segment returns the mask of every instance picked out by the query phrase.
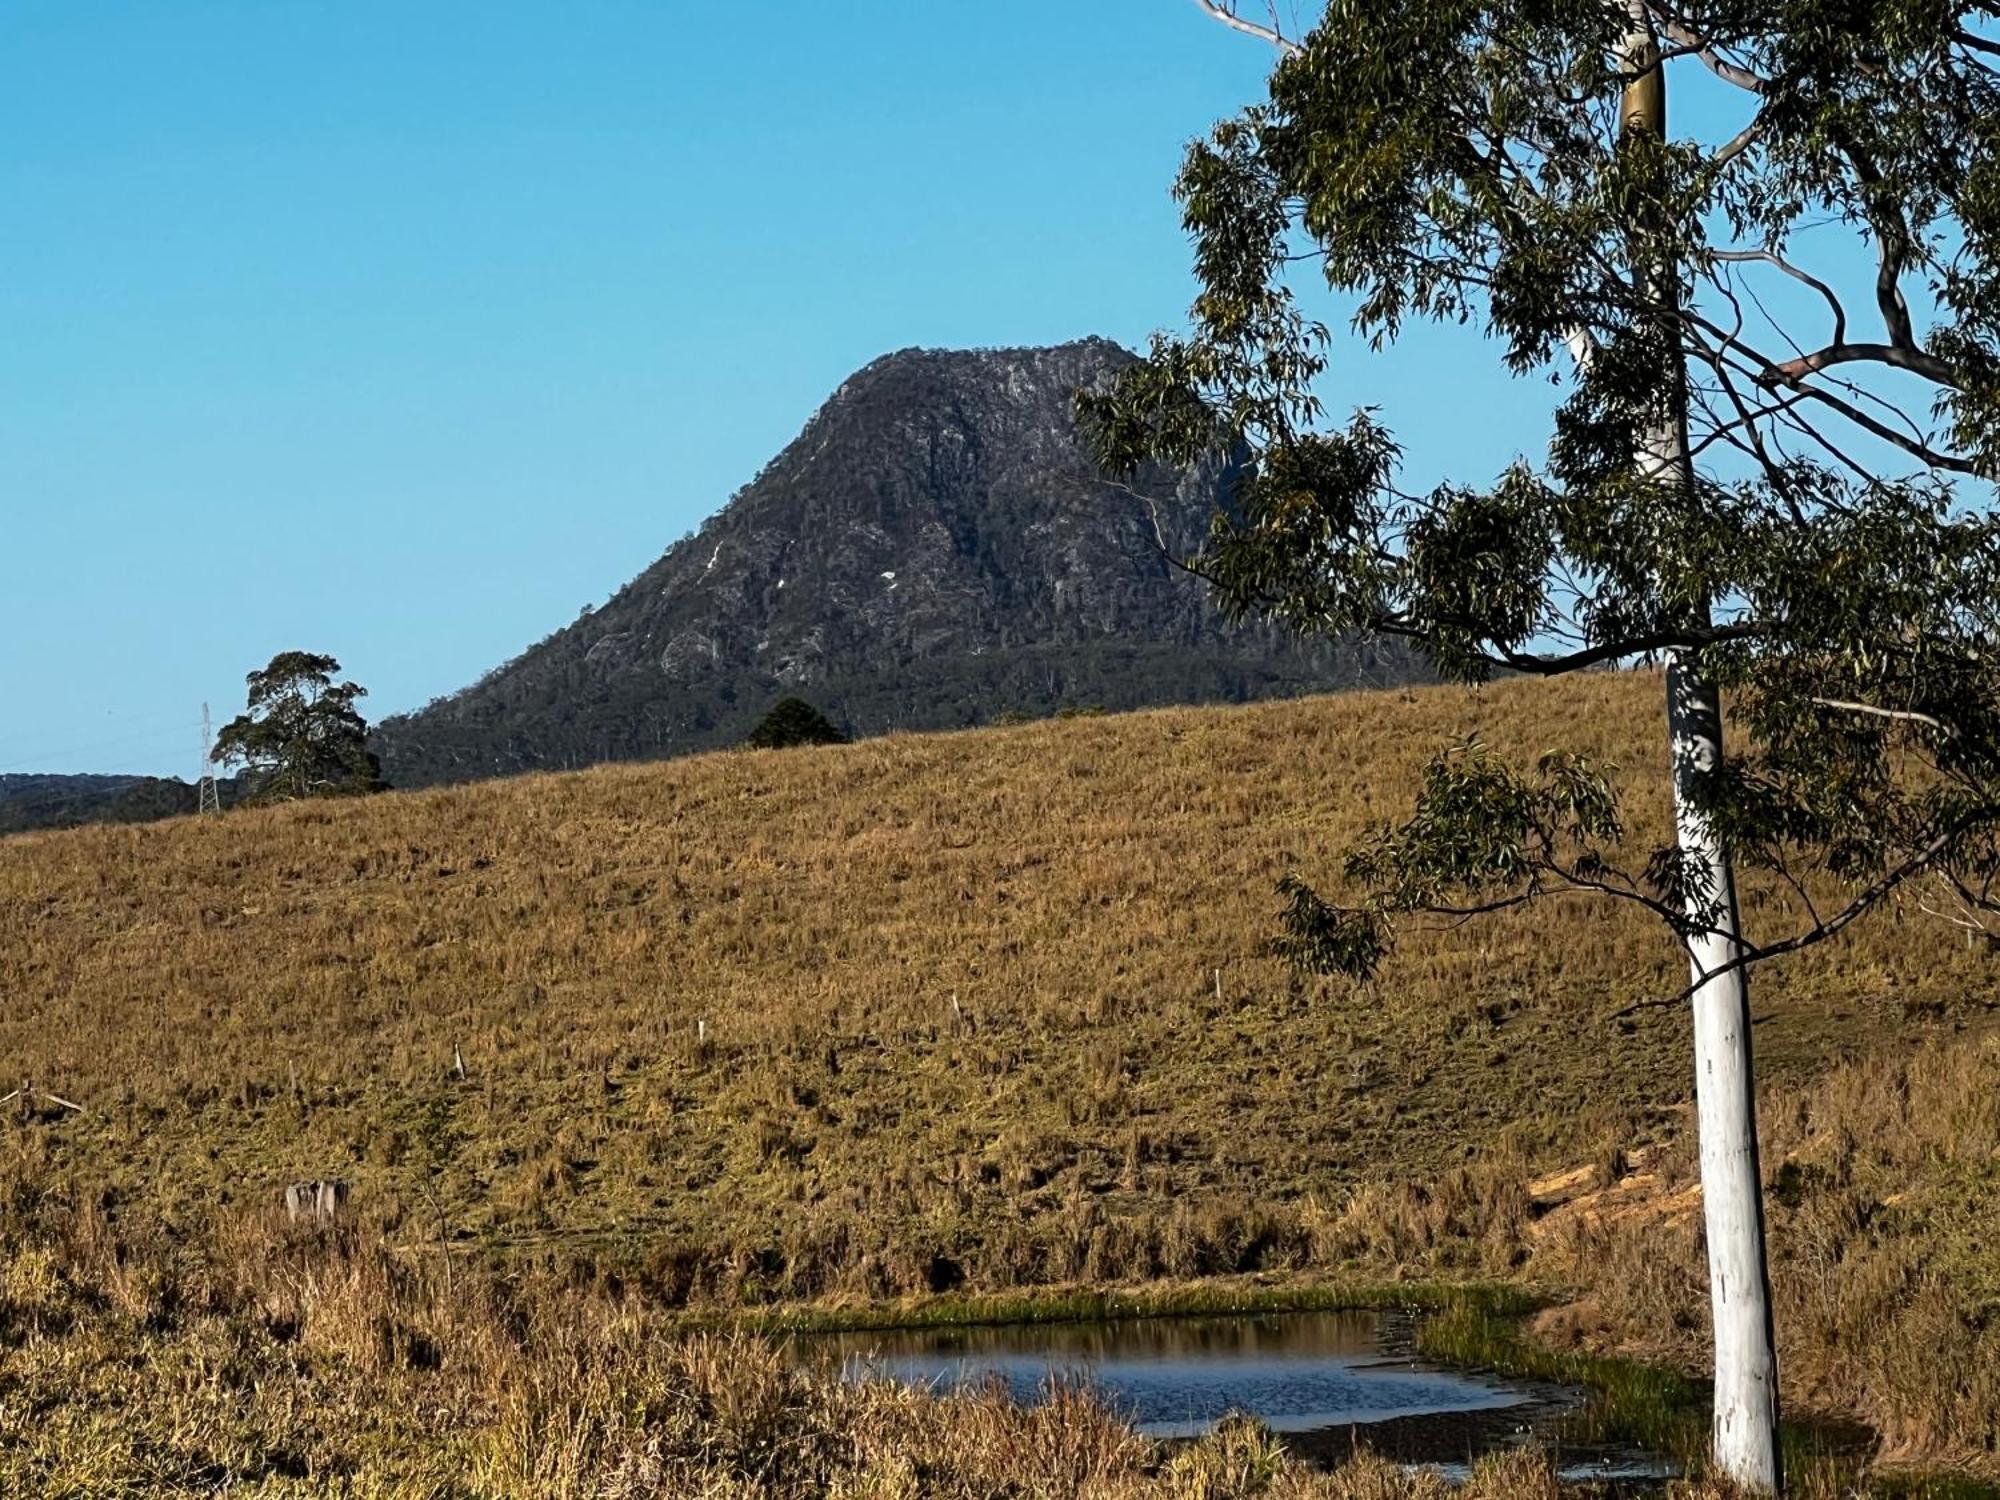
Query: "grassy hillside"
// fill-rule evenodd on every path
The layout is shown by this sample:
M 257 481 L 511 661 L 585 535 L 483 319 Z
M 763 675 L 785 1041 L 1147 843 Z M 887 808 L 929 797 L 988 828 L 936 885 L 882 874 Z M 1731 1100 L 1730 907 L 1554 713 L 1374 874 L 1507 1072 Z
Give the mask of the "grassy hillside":
M 750 1241 L 856 1210 L 871 1224 L 920 1220 L 945 1249 L 1086 1197 L 1108 1213 L 1178 1201 L 1289 1201 L 1394 1170 L 1432 1175 L 1509 1130 L 1537 1157 L 1620 1128 L 1644 1135 L 1688 1097 L 1685 1029 L 1675 1013 L 1614 1026 L 1608 1013 L 1680 983 L 1672 946 L 1646 919 L 1581 900 L 1412 941 L 1372 990 L 1295 979 L 1264 953 L 1284 869 L 1324 872 L 1350 836 L 1401 807 L 1420 761 L 1464 727 L 1513 752 L 1579 744 L 1629 767 L 1635 822 L 1656 832 L 1661 744 L 1651 678 L 1602 676 L 1571 683 L 1348 696 L 1228 710 L 1165 711 L 797 752 L 738 754 L 147 826 L 14 838 L 0 846 L 0 1051 L 10 1075 L 87 1106 L 48 1125 L 64 1161 L 103 1189 L 180 1216 L 269 1199 L 292 1177 L 346 1176 L 375 1211 L 436 1195 L 454 1235 L 524 1239 L 564 1234 L 645 1248 L 673 1235 Z M 1760 1057 L 1771 1078 L 1911 1037 L 1996 996 L 1988 959 L 1939 923 L 1895 919 L 1761 976 Z M 1747 920 L 1768 920 L 1776 899 L 1753 888 Z
M 280 1271 L 253 1227 L 295 1177 L 345 1177 L 366 1243 L 422 1282 L 381 1281 L 381 1298 L 465 1297 L 437 1275 L 543 1277 L 669 1306 L 1261 1272 L 1524 1275 L 1592 1293 L 1550 1335 L 1699 1360 L 1699 1248 L 1686 1216 L 1688 1053 L 1679 1012 L 1610 1013 L 1680 985 L 1679 957 L 1647 920 L 1581 900 L 1411 939 L 1370 988 L 1298 979 L 1265 954 L 1282 871 L 1325 874 L 1349 837 L 1401 809 L 1422 760 L 1466 728 L 1510 753 L 1581 747 L 1625 766 L 1639 840 L 1662 827 L 1658 680 L 1605 674 L 1567 682 L 1366 694 L 1229 709 L 1163 711 L 800 751 L 753 753 L 0 841 L 0 1092 L 29 1084 L 0 1123 L 0 1198 L 15 1261 L 0 1283 L 0 1345 L 122 1317 L 157 1338 L 185 1306 L 262 1307 L 259 1338 L 293 1349 L 313 1279 Z M 1999 989 L 1987 949 L 1914 910 L 1758 974 L 1759 1053 L 1772 1098 L 1782 1291 L 1795 1322 L 1821 1311 L 1786 1375 L 1805 1400 L 1864 1414 L 1907 1453 L 1976 1458 L 2000 1392 L 1958 1406 L 1919 1387 L 1986 1356 L 2000 1057 L 1986 1032 Z M 1615 1200 L 1542 1211 L 1528 1189 L 1537 1174 L 1582 1163 Z M 369 1359 L 429 1370 L 456 1345 L 437 1331 Z M 1753 929 L 1784 919 L 1781 897 L 1753 883 L 1745 907 Z M 222 1248 L 261 1269 L 184 1284 Z M 1870 1341 L 1927 1360 L 1901 1375 L 1856 1350 Z M 77 1365 L 51 1364 L 38 1391 L 89 1389 Z M 133 1265 L 157 1263 L 173 1294 L 134 1289 Z M 99 1269 L 42 1284 L 72 1251 Z

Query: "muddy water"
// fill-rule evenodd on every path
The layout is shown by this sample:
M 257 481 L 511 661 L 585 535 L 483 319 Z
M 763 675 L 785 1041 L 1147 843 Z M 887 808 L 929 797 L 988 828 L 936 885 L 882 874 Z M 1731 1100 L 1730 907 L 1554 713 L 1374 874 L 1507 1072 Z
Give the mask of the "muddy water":
M 1406 1462 L 1439 1464 L 1451 1472 L 1481 1454 L 1534 1439 L 1550 1441 L 1581 1399 L 1575 1391 L 1440 1369 L 1412 1357 L 1408 1320 L 1377 1312 L 1325 1312 L 1282 1315 L 1137 1319 L 1117 1322 L 958 1328 L 840 1335 L 828 1340 L 851 1378 L 877 1377 L 942 1388 L 999 1382 L 1020 1400 L 1033 1401 L 1054 1380 L 1086 1383 L 1130 1417 L 1141 1434 L 1169 1439 L 1196 1436 L 1233 1411 L 1255 1415 L 1307 1456 L 1330 1461 L 1361 1443 Z M 1668 1469 L 1652 1456 L 1632 1451 L 1596 1449 L 1564 1455 L 1563 1469 L 1576 1477 L 1633 1480 L 1661 1477 Z

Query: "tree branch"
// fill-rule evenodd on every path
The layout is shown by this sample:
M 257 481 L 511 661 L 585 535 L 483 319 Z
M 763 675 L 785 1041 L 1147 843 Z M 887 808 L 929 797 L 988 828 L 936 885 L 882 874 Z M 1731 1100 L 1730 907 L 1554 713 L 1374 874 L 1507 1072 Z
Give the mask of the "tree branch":
M 1948 735 L 1955 732 L 1952 727 L 1934 716 L 1915 711 L 1890 709 L 1862 702 L 1815 697 L 1810 700 L 1814 705 L 1831 710 L 1846 712 L 1892 720 L 1919 723 Z
M 1710 165 L 1719 168 L 1727 165 L 1748 150 L 1762 136 L 1764 124 L 1763 116 L 1759 114 L 1719 148 L 1710 159 Z
M 1958 43 L 1972 50 L 1991 55 L 2000 56 L 2000 43 L 1979 36 L 1962 28 L 1955 30 L 1954 38 Z
M 1760 95 L 1766 92 L 1768 86 L 1765 79 L 1753 72 L 1720 56 L 1710 39 L 1700 33 L 1677 14 L 1666 11 L 1655 11 L 1661 18 L 1660 31 L 1676 44 L 1699 58 L 1715 76 L 1743 90 Z
M 1907 267 L 1912 248 L 1910 232 L 1899 207 L 1895 206 L 1883 172 L 1865 152 L 1844 137 L 1844 133 L 1835 133 L 1834 143 L 1852 164 L 1863 191 L 1863 212 L 1877 240 L 1878 266 L 1876 282 L 1877 301 L 1892 345 L 1913 352 L 1917 347 L 1911 315 L 1900 286 L 1901 275 Z
M 1553 676 L 1562 675 L 1630 656 L 1650 655 L 1670 650 L 1690 651 L 1729 641 L 1750 638 L 1762 633 L 1762 627 L 1752 621 L 1731 625 L 1660 631 L 1645 635 L 1627 637 L 1561 655 L 1523 653 L 1497 646 L 1491 654 L 1481 653 L 1491 664 L 1532 675 Z
M 1793 264 L 1770 249 L 1720 250 L 1710 252 L 1711 259 L 1731 263 L 1756 262 L 1770 264 L 1787 275 L 1816 290 L 1828 304 L 1834 319 L 1834 329 L 1830 342 L 1835 345 L 1845 344 L 1847 321 L 1845 308 L 1832 288 L 1824 281 Z
M 1768 959 L 1799 951 L 1832 937 L 1872 909 L 1909 878 L 1929 866 L 1964 829 L 1964 824 L 1955 824 L 1866 889 L 1834 917 L 1780 942 L 1759 947 L 1739 943 L 1737 954 L 1727 962 L 1700 973 L 1674 995 L 1639 1001 L 1610 1014 L 1606 1020 L 1622 1019 L 1643 1010 L 1679 1005 L 1712 981 Z
M 1871 343 L 1837 343 L 1776 365 L 1759 378 L 1761 384 L 1794 383 L 1806 375 L 1839 365 L 1859 362 L 1878 363 L 1909 371 L 1937 384 L 1963 389 L 1963 382 L 1957 371 L 1945 362 L 1912 345 Z
M 1975 462 L 1953 454 L 1941 452 L 1871 416 L 1852 403 L 1818 386 L 1807 384 L 1803 375 L 1780 379 L 1785 384 L 1814 401 L 1827 406 L 1858 427 L 1916 457 L 1929 467 L 1986 478 Z M 1693 311 L 1684 309 L 1679 315 L 1691 326 L 1701 329 L 1755 364 L 1747 373 L 1761 384 L 1772 383 L 1765 377 L 1781 369 L 1784 362 L 1771 359 L 1740 338 Z M 1726 358 L 1726 350 L 1717 350 L 1714 358 Z
M 1286 55 L 1295 55 L 1304 50 L 1298 43 L 1284 36 L 1275 26 L 1265 26 L 1248 20 L 1237 14 L 1232 0 L 1195 0 L 1196 4 L 1207 14 L 1231 29 L 1267 42 Z

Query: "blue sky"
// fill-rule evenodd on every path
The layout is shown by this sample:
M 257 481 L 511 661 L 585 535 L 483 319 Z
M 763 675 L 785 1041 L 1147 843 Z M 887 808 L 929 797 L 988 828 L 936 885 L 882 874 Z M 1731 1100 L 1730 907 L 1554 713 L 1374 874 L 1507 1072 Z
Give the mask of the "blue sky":
M 730 497 L 853 368 L 895 347 L 1040 343 L 1100 333 L 1134 344 L 1179 318 L 1193 289 L 1169 184 L 1185 140 L 1259 93 L 1269 54 L 1206 20 L 1189 0 L 1107 0 L 1083 8 L 922 0 L 515 4 L 0 0 L 0 719 L 0 770 L 195 772 L 200 702 L 225 719 L 241 708 L 243 674 L 282 648 L 336 653 L 379 718 L 459 687 L 603 598 Z M 1332 407 L 1379 403 L 1412 453 L 1411 479 L 1482 476 L 1542 440 L 1547 386 L 1508 382 L 1446 334 L 1422 331 L 1389 359 L 1343 363 L 1328 391 Z

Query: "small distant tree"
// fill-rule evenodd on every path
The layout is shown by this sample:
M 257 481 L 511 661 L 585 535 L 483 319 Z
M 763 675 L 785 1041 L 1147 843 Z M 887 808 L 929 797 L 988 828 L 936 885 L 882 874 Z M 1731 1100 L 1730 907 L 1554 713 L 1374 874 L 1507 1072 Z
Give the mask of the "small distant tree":
M 847 743 L 848 738 L 818 709 L 796 696 L 787 696 L 773 706 L 745 740 L 748 748 L 769 749 Z
M 367 690 L 350 681 L 335 681 L 341 666 L 333 656 L 294 651 L 277 654 L 264 669 L 248 673 L 248 710 L 223 728 L 216 738 L 215 757 L 220 764 L 244 766 L 251 800 L 262 801 L 359 794 L 382 790 L 379 762 L 366 748 L 367 723 L 353 705 Z

